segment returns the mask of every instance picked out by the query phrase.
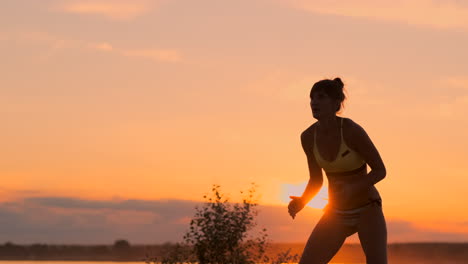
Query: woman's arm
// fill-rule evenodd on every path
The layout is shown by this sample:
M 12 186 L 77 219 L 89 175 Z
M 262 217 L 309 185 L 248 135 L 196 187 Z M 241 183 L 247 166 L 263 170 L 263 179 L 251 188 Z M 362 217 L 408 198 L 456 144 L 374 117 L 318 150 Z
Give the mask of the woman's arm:
M 323 179 L 322 170 L 317 163 L 312 150 L 313 138 L 313 134 L 304 132 L 301 135 L 301 144 L 304 151 L 306 155 L 307 159 L 309 174 L 309 180 L 307 185 L 301 197 L 306 205 L 319 191 L 323 184 Z
M 377 183 L 386 177 L 386 169 L 384 164 L 378 151 L 374 145 L 372 141 L 364 129 L 359 125 L 353 122 L 352 134 L 353 138 L 353 142 L 357 152 L 362 156 L 371 169 L 366 178 L 365 185 L 371 186 Z
M 301 135 L 301 144 L 306 155 L 307 159 L 309 174 L 309 180 L 307 185 L 301 197 L 290 196 L 291 200 L 288 206 L 288 210 L 293 219 L 298 212 L 316 195 L 322 186 L 323 182 L 323 177 L 321 168 L 319 167 L 311 150 L 311 144 L 313 141 L 313 136 L 305 130 Z

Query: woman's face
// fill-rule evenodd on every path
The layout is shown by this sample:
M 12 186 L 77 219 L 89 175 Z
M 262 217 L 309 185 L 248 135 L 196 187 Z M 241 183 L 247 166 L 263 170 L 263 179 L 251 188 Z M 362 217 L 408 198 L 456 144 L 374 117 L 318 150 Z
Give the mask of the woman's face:
M 321 91 L 317 91 L 313 93 L 312 94 L 310 104 L 313 116 L 316 119 L 318 119 L 330 117 L 336 115 L 336 110 L 339 104 L 340 103 L 336 100 L 335 100 L 328 96 L 325 92 Z

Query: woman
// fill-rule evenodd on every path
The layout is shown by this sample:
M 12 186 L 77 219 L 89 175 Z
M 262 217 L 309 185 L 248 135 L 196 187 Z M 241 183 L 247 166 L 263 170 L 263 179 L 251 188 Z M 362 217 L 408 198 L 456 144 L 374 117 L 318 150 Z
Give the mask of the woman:
M 357 232 L 368 263 L 383 264 L 387 263 L 387 235 L 385 219 L 382 210 L 381 198 L 374 185 L 385 177 L 386 170 L 382 160 L 376 148 L 363 128 L 349 118 L 337 117 L 337 113 L 342 107 L 345 96 L 343 92 L 343 83 L 339 77 L 333 80 L 325 79 L 314 84 L 310 93 L 312 114 L 317 121 L 304 131 L 301 135 L 301 143 L 307 158 L 310 178 L 307 186 L 301 197 L 292 196 L 288 208 L 289 213 L 293 218 L 319 191 L 323 183 L 322 168 L 326 173 L 329 184 L 329 202 L 308 240 L 299 264 L 317 264 L 328 263 L 340 248 L 347 237 Z M 372 171 L 367 173 L 367 164 Z

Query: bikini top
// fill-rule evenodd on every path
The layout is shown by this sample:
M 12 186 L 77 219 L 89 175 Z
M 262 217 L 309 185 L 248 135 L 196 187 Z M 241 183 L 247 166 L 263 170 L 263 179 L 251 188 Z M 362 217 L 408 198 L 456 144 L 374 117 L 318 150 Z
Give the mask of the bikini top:
M 345 174 L 351 174 L 359 171 L 366 168 L 366 163 L 364 159 L 355 151 L 348 147 L 345 142 L 343 136 L 343 118 L 341 118 L 341 128 L 340 126 L 341 134 L 341 142 L 339 150 L 336 158 L 332 161 L 328 161 L 322 158 L 318 150 L 316 142 L 316 130 L 314 130 L 314 145 L 313 149 L 314 155 L 319 166 L 323 168 L 327 174 L 327 175 L 336 173 L 341 176 L 345 171 Z

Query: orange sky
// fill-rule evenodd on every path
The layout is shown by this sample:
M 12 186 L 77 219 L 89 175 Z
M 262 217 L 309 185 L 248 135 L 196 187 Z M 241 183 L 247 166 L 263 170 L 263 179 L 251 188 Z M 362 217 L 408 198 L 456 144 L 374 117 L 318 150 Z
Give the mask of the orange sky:
M 352 119 L 364 127 L 378 148 L 387 167 L 387 178 L 377 185 L 383 197 L 386 216 L 389 221 L 408 221 L 421 228 L 456 233 L 468 238 L 468 207 L 465 196 L 468 183 L 468 144 L 466 138 L 468 123 L 468 5 L 457 1 L 414 0 L 410 1 L 374 1 L 313 1 L 262 0 L 225 2 L 213 1 L 138 0 L 56 0 L 34 1 L 19 0 L 3 2 L 0 12 L 0 69 L 1 163 L 1 202 L 16 201 L 30 197 L 70 197 L 93 200 L 126 199 L 154 200 L 163 199 L 199 200 L 214 182 L 234 196 L 252 182 L 257 182 L 263 205 L 285 205 L 285 191 L 308 180 L 307 164 L 299 140 L 300 133 L 315 121 L 310 114 L 308 94 L 313 83 L 324 78 L 342 77 L 349 96 L 343 115 Z

